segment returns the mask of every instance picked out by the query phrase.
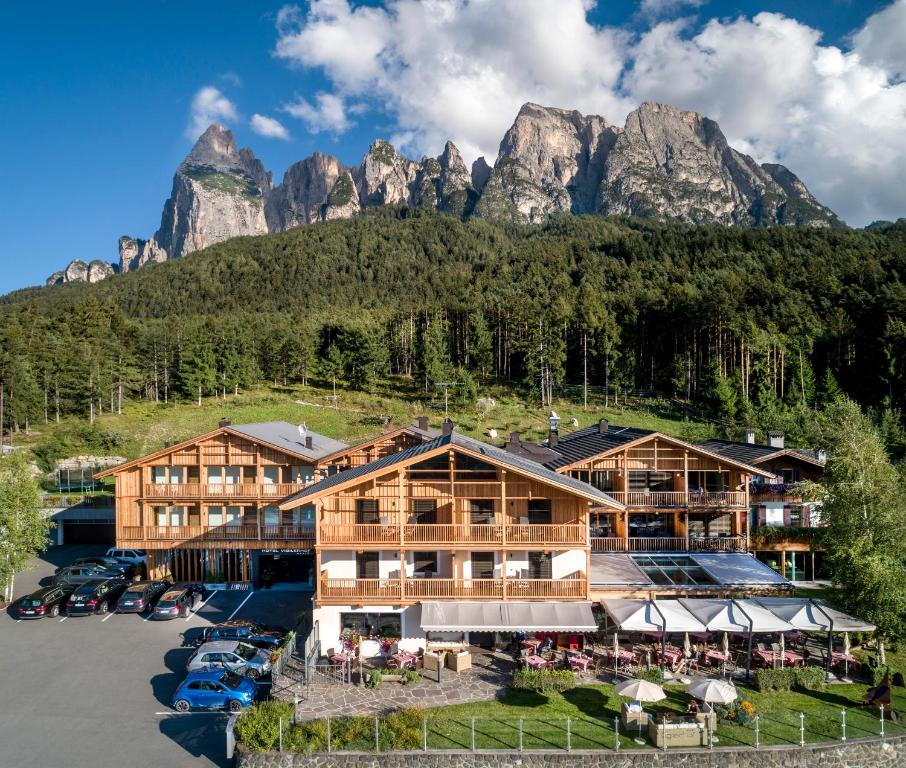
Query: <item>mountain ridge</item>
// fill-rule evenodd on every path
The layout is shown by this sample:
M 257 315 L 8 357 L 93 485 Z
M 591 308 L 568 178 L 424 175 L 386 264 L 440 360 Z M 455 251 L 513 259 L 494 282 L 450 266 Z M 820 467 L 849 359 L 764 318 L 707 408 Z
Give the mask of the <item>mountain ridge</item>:
M 159 230 L 148 240 L 123 235 L 118 242 L 119 263 L 85 268 L 80 260 L 47 279 L 48 286 L 73 281 L 95 282 L 111 275 L 182 256 L 236 236 L 263 234 L 355 215 L 361 210 L 386 205 L 434 209 L 460 216 L 537 224 L 556 214 L 628 215 L 654 219 L 735 226 L 800 225 L 819 227 L 845 226 L 831 210 L 817 201 L 794 173 L 780 164 L 762 164 L 730 147 L 718 124 L 703 115 L 648 101 L 629 114 L 622 128 L 609 123 L 604 117 L 527 102 L 503 137 L 493 167 L 482 156 L 467 168 L 455 144 L 448 140 L 441 155 L 415 161 L 400 154 L 387 140 L 375 139 L 359 165 L 349 168 L 333 156 L 317 152 L 288 167 L 279 186 L 250 148 L 237 149 L 232 131 L 214 123 L 201 136 L 175 172 L 170 196 L 164 204 Z

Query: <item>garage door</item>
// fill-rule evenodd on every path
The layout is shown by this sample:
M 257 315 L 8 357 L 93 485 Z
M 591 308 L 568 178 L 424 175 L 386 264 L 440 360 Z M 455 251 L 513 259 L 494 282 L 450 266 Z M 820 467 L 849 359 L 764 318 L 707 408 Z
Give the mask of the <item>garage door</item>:
M 90 523 L 71 521 L 64 521 L 63 544 L 102 544 L 113 545 L 115 541 L 115 523 Z

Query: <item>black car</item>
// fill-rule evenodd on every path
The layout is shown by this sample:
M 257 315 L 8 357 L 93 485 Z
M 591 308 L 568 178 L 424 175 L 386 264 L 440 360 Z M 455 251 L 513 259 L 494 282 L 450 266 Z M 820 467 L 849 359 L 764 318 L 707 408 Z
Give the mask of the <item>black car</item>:
M 128 586 L 127 581 L 121 577 L 98 579 L 84 583 L 72 593 L 67 603 L 67 615 L 106 614 L 111 607 L 116 605 L 118 599 Z
M 159 620 L 166 620 L 181 617 L 187 617 L 198 599 L 203 599 L 204 589 L 201 585 L 189 585 L 187 586 L 174 586 L 161 596 L 152 614 L 152 619 Z
M 152 581 L 133 582 L 121 596 L 115 609 L 119 613 L 133 612 L 138 613 L 153 610 L 159 600 L 171 587 L 171 582 L 164 580 L 150 580 Z
M 40 589 L 20 600 L 18 607 L 18 616 L 22 619 L 42 618 L 46 616 L 55 617 L 65 608 L 66 602 L 75 588 L 75 585 L 56 585 Z
M 52 582 L 56 585 L 63 584 L 74 585 L 78 586 L 87 582 L 102 579 L 109 578 L 122 577 L 121 571 L 115 570 L 107 570 L 94 565 L 73 565 L 57 569 Z
M 130 562 L 112 557 L 102 556 L 78 557 L 73 564 L 76 566 L 95 566 L 108 571 L 116 571 L 122 574 L 126 578 L 130 579 L 134 578 L 137 570 L 135 564 Z
M 287 632 L 284 628 L 258 624 L 254 622 L 245 620 L 231 620 L 209 627 L 205 627 L 198 641 L 199 645 L 206 642 L 225 640 L 233 640 L 240 641 L 261 649 L 272 649 L 278 646 Z

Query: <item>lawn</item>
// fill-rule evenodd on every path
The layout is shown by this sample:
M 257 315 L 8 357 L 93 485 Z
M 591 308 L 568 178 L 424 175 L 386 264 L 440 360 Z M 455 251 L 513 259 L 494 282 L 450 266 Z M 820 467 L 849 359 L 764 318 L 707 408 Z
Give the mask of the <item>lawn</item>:
M 104 413 L 89 427 L 87 420 L 70 417 L 55 423 L 33 425 L 30 435 L 15 434 L 14 442 L 51 459 L 80 454 L 121 455 L 129 459 L 160 449 L 164 445 L 215 429 L 221 417 L 237 423 L 278 420 L 307 424 L 314 431 L 351 443 L 379 432 L 385 423 L 408 424 L 420 415 L 429 414 L 433 426 L 439 426 L 443 418 L 443 398 L 437 393 L 426 394 L 409 379 L 392 379 L 383 382 L 371 392 L 339 390 L 336 405 L 329 399 L 332 389 L 313 386 L 264 386 L 224 398 L 205 398 L 200 408 L 195 401 L 160 403 L 137 400 L 126 403 L 122 414 Z M 527 439 L 539 440 L 546 436 L 548 412 L 510 388 L 491 386 L 479 389 L 479 397 L 493 399 L 493 406 L 481 408 L 475 403 L 463 404 L 452 398 L 449 415 L 463 434 L 489 439 L 488 432 L 496 429 L 500 441 L 511 431 L 521 431 Z M 714 433 L 710 425 L 685 420 L 665 403 L 635 401 L 633 405 L 603 407 L 603 400 L 597 396 L 590 398 L 588 411 L 580 403 L 559 399 L 553 406 L 562 419 L 561 432 L 572 430 L 571 419 L 585 427 L 604 417 L 618 425 L 656 430 L 687 439 L 705 439 Z
M 618 714 L 621 701 L 610 685 L 578 686 L 564 693 L 542 694 L 509 688 L 500 700 L 427 710 L 429 747 L 440 749 L 471 749 L 471 718 L 475 718 L 475 746 L 479 749 L 519 749 L 519 722 L 522 718 L 523 744 L 524 749 L 565 749 L 568 717 L 573 749 L 611 749 L 614 745 L 614 719 Z M 761 745 L 794 745 L 800 742 L 800 712 L 805 714 L 805 741 L 811 743 L 839 740 L 841 736 L 842 709 L 846 709 L 847 738 L 857 738 L 880 734 L 878 715 L 858 707 L 867 687 L 863 684 L 829 686 L 824 692 L 760 693 L 749 687 L 737 686 L 741 693 L 752 702 L 759 717 Z M 720 721 L 714 735 L 722 746 L 755 746 L 755 725 L 739 726 Z M 685 712 L 689 698 L 681 686 L 666 685 L 667 700 L 645 706 L 648 712 Z M 638 748 L 633 740 L 634 732 L 624 733 L 621 726 L 620 748 Z M 893 707 L 901 712 L 906 708 L 906 693 L 896 688 Z M 902 725 L 885 721 L 885 734 L 904 733 Z

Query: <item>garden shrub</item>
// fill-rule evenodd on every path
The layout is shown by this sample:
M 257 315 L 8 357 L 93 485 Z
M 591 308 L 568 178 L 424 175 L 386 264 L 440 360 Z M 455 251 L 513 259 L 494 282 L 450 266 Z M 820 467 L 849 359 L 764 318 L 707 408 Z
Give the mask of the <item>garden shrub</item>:
M 641 670 L 634 675 L 635 678 L 659 684 L 663 683 L 665 679 L 664 674 L 660 668 L 661 667 L 654 666 L 646 669 Z
M 331 720 L 331 740 L 333 748 L 337 750 L 369 751 L 374 749 L 375 727 L 374 719 L 370 717 L 361 716 L 349 718 Z
M 402 682 L 405 684 L 409 684 L 418 683 L 421 679 L 421 675 L 415 670 L 407 669 L 402 671 Z
M 424 712 L 417 708 L 404 708 L 383 718 L 380 727 L 380 740 L 382 749 L 388 749 L 410 751 L 423 748 L 423 724 Z
M 368 676 L 366 685 L 370 688 L 378 688 L 381 684 L 383 680 L 383 674 L 379 669 L 375 669 L 370 672 Z
M 823 691 L 826 687 L 825 670 L 820 667 L 801 667 L 795 669 L 795 685 L 797 689 L 808 691 Z
M 740 695 L 738 699 L 729 705 L 715 705 L 714 710 L 718 717 L 722 720 L 740 725 L 746 725 L 754 720 L 756 711 L 753 703 L 743 695 Z
M 277 749 L 279 742 L 279 719 L 284 719 L 284 727 L 293 720 L 293 703 L 273 700 L 258 703 L 248 708 L 241 713 L 237 721 L 235 730 L 236 738 L 250 749 L 267 751 Z
M 794 686 L 796 682 L 795 669 L 785 668 L 783 669 L 760 669 L 756 671 L 756 688 L 760 691 L 790 691 Z
M 514 673 L 513 688 L 546 693 L 553 692 L 563 692 L 576 686 L 575 674 L 570 670 L 518 670 Z
M 325 721 L 310 721 L 296 724 L 288 729 L 284 724 L 283 741 L 284 750 L 304 753 L 319 752 L 325 751 L 327 746 L 327 727 Z

